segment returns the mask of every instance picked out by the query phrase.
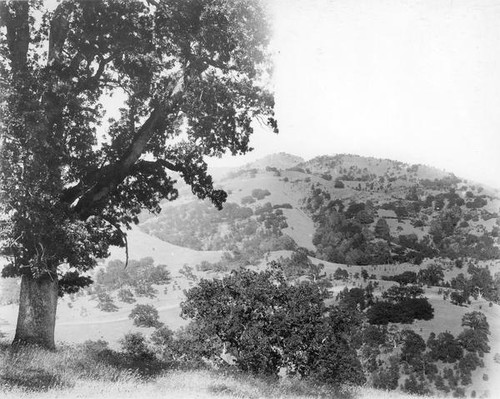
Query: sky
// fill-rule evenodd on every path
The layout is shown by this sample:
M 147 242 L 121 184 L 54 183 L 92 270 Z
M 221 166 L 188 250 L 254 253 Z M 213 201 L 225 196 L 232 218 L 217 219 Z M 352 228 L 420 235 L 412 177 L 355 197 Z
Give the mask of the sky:
M 274 66 L 273 87 L 280 133 L 276 135 L 258 125 L 251 142 L 255 150 L 244 158 L 226 158 L 210 162 L 215 166 L 234 166 L 277 152 L 287 152 L 308 159 L 321 155 L 348 153 L 434 166 L 462 177 L 500 188 L 500 23 L 500 0 L 272 0 L 271 6 L 273 29 L 272 49 Z

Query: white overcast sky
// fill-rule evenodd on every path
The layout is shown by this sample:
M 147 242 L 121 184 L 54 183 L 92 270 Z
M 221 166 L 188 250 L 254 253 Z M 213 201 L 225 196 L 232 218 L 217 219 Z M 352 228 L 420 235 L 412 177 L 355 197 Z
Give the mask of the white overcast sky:
M 245 161 L 255 159 L 267 154 L 283 151 L 309 158 L 319 155 L 349 153 L 431 165 L 454 173 L 458 176 L 500 187 L 500 0 L 273 0 L 273 15 L 275 64 L 274 83 L 277 116 L 280 129 L 279 136 L 259 129 L 251 142 L 255 150 Z M 243 159 L 221 159 L 213 165 L 234 165 L 243 163 Z

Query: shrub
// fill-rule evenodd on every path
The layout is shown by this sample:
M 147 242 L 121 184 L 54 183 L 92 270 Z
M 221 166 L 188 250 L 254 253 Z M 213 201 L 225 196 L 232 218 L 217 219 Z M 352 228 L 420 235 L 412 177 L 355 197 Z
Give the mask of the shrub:
M 136 302 L 136 301 L 133 294 L 131 290 L 127 288 L 123 288 L 118 291 L 118 295 L 117 295 L 119 300 L 125 303 L 132 303 Z
M 427 395 L 429 392 L 424 382 L 419 382 L 415 376 L 415 374 L 411 373 L 409 378 L 406 379 L 402 387 L 403 391 L 411 394 L 420 395 Z
M 260 189 L 256 188 L 258 189 L 253 189 L 251 195 L 257 200 L 261 200 L 263 199 L 271 194 L 268 189 Z
M 241 199 L 241 204 L 243 205 L 255 203 L 257 201 L 251 196 L 246 196 Z
M 373 387 L 377 389 L 388 390 L 393 390 L 397 389 L 398 385 L 399 377 L 399 364 L 396 358 L 394 358 L 394 362 L 391 357 L 391 366 L 387 369 L 383 368 L 376 372 L 372 374 Z
M 165 326 L 161 326 L 154 331 L 150 339 L 156 353 L 162 360 L 167 361 L 172 361 L 175 359 L 174 350 L 174 335 L 173 331 L 169 328 Z
M 145 305 L 139 304 L 134 307 L 128 317 L 133 320 L 134 325 L 141 327 L 158 327 L 163 324 L 159 321 L 159 316 L 158 312 L 154 306 L 150 305 Z
M 140 281 L 135 284 L 134 289 L 135 294 L 140 297 L 154 298 L 157 296 L 158 292 L 152 285 L 151 283 L 143 281 Z
M 452 303 L 456 305 L 461 306 L 467 301 L 467 298 L 461 293 L 454 291 L 450 294 L 450 299 Z
M 401 286 L 394 285 L 382 293 L 382 298 L 397 302 L 403 301 L 407 299 L 413 299 L 422 296 L 424 292 L 422 288 L 416 285 L 411 285 Z
M 336 280 L 346 280 L 349 278 L 349 274 L 348 271 L 339 267 L 339 268 L 336 269 L 333 275 L 333 278 Z
M 361 366 L 355 352 L 350 346 L 350 334 L 358 322 L 351 312 L 332 307 L 327 307 L 324 301 L 328 293 L 317 284 L 309 282 L 293 285 L 287 282 L 279 265 L 273 263 L 271 269 L 259 273 L 251 270 L 243 270 L 225 277 L 223 279 L 201 280 L 198 286 L 193 288 L 186 293 L 186 300 L 182 305 L 182 316 L 194 319 L 198 327 L 198 334 L 204 337 L 203 341 L 217 341 L 226 346 L 227 350 L 235 358 L 235 364 L 240 370 L 257 374 L 277 375 L 280 368 L 285 366 L 289 375 L 295 374 L 328 383 L 348 383 L 359 384 L 365 381 Z
M 133 358 L 141 359 L 146 360 L 153 359 L 154 355 L 152 351 L 148 348 L 144 335 L 139 332 L 134 333 L 127 333 L 124 338 L 120 340 L 121 347 L 125 354 Z
M 412 323 L 415 319 L 420 320 L 429 320 L 433 318 L 434 310 L 426 298 L 416 298 L 414 299 L 407 299 L 397 303 L 384 301 L 380 301 L 373 304 L 368 310 L 366 314 L 370 324 L 381 325 L 386 325 L 389 323 Z
M 97 308 L 101 310 L 101 311 L 110 312 L 115 312 L 119 309 L 115 304 L 112 298 L 108 293 L 104 292 L 100 292 L 97 296 L 98 302 Z
M 286 203 L 282 204 L 278 204 L 273 206 L 274 209 L 280 209 L 278 208 L 289 209 L 293 209 L 293 206 L 289 203 Z

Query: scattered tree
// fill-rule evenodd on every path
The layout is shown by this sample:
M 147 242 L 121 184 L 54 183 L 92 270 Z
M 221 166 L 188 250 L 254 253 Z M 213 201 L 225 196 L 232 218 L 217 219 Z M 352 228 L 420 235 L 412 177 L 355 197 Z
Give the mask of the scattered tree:
M 115 312 L 119 309 L 114 302 L 113 298 L 107 293 L 105 292 L 99 292 L 97 295 L 98 303 L 97 308 L 105 312 Z
M 163 325 L 159 320 L 159 314 L 157 310 L 154 306 L 146 304 L 139 304 L 134 307 L 128 317 L 133 320 L 134 325 L 141 327 L 159 327 Z
M 438 286 L 442 282 L 444 278 L 444 274 L 441 266 L 435 264 L 430 264 L 427 268 L 419 270 L 417 278 L 419 283 L 425 284 L 431 286 Z
M 117 295 L 119 300 L 125 303 L 132 303 L 136 302 L 136 301 L 133 294 L 131 290 L 127 288 L 123 288 L 119 290 Z
M 405 361 L 411 365 L 415 359 L 421 357 L 422 353 L 426 348 L 426 344 L 423 338 L 412 330 L 405 329 L 401 333 L 403 343 L 401 349 L 401 359 Z
M 462 326 L 471 328 L 471 329 L 480 333 L 486 336 L 490 334 L 489 325 L 486 315 L 479 311 L 474 311 L 466 314 L 462 318 Z
M 383 239 L 387 241 L 390 241 L 390 229 L 386 219 L 382 218 L 379 218 L 376 223 L 375 228 L 375 237 Z
M 451 302 L 456 305 L 461 306 L 467 301 L 467 298 L 461 293 L 456 291 L 452 291 L 454 292 L 451 292 L 450 297 Z

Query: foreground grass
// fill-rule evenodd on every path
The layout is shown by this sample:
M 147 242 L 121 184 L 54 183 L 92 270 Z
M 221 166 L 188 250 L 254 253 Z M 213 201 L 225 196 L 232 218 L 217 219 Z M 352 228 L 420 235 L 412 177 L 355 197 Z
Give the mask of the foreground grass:
M 270 380 L 246 375 L 215 370 L 175 370 L 162 363 L 127 358 L 121 354 L 93 345 L 64 346 L 53 352 L 34 347 L 26 347 L 15 349 L 4 343 L 0 345 L 0 395 L 1 399 L 20 398 L 119 398 L 143 398 L 154 399 L 159 398 L 219 398 L 223 397 L 238 398 L 345 398 L 352 397 L 352 393 L 346 390 L 335 390 L 330 387 L 293 379 Z
M 146 398 L 150 399 L 179 398 L 267 398 L 271 399 L 286 398 L 294 399 L 331 398 L 372 398 L 376 399 L 415 398 L 411 396 L 368 389 L 337 389 L 303 380 L 293 379 L 271 380 L 227 371 L 199 369 L 195 370 L 175 370 L 163 364 L 138 361 L 133 362 L 112 351 L 90 345 L 65 346 L 54 352 L 47 351 L 34 347 L 15 349 L 0 343 L 0 399 L 95 398 L 103 399 L 120 398 Z

